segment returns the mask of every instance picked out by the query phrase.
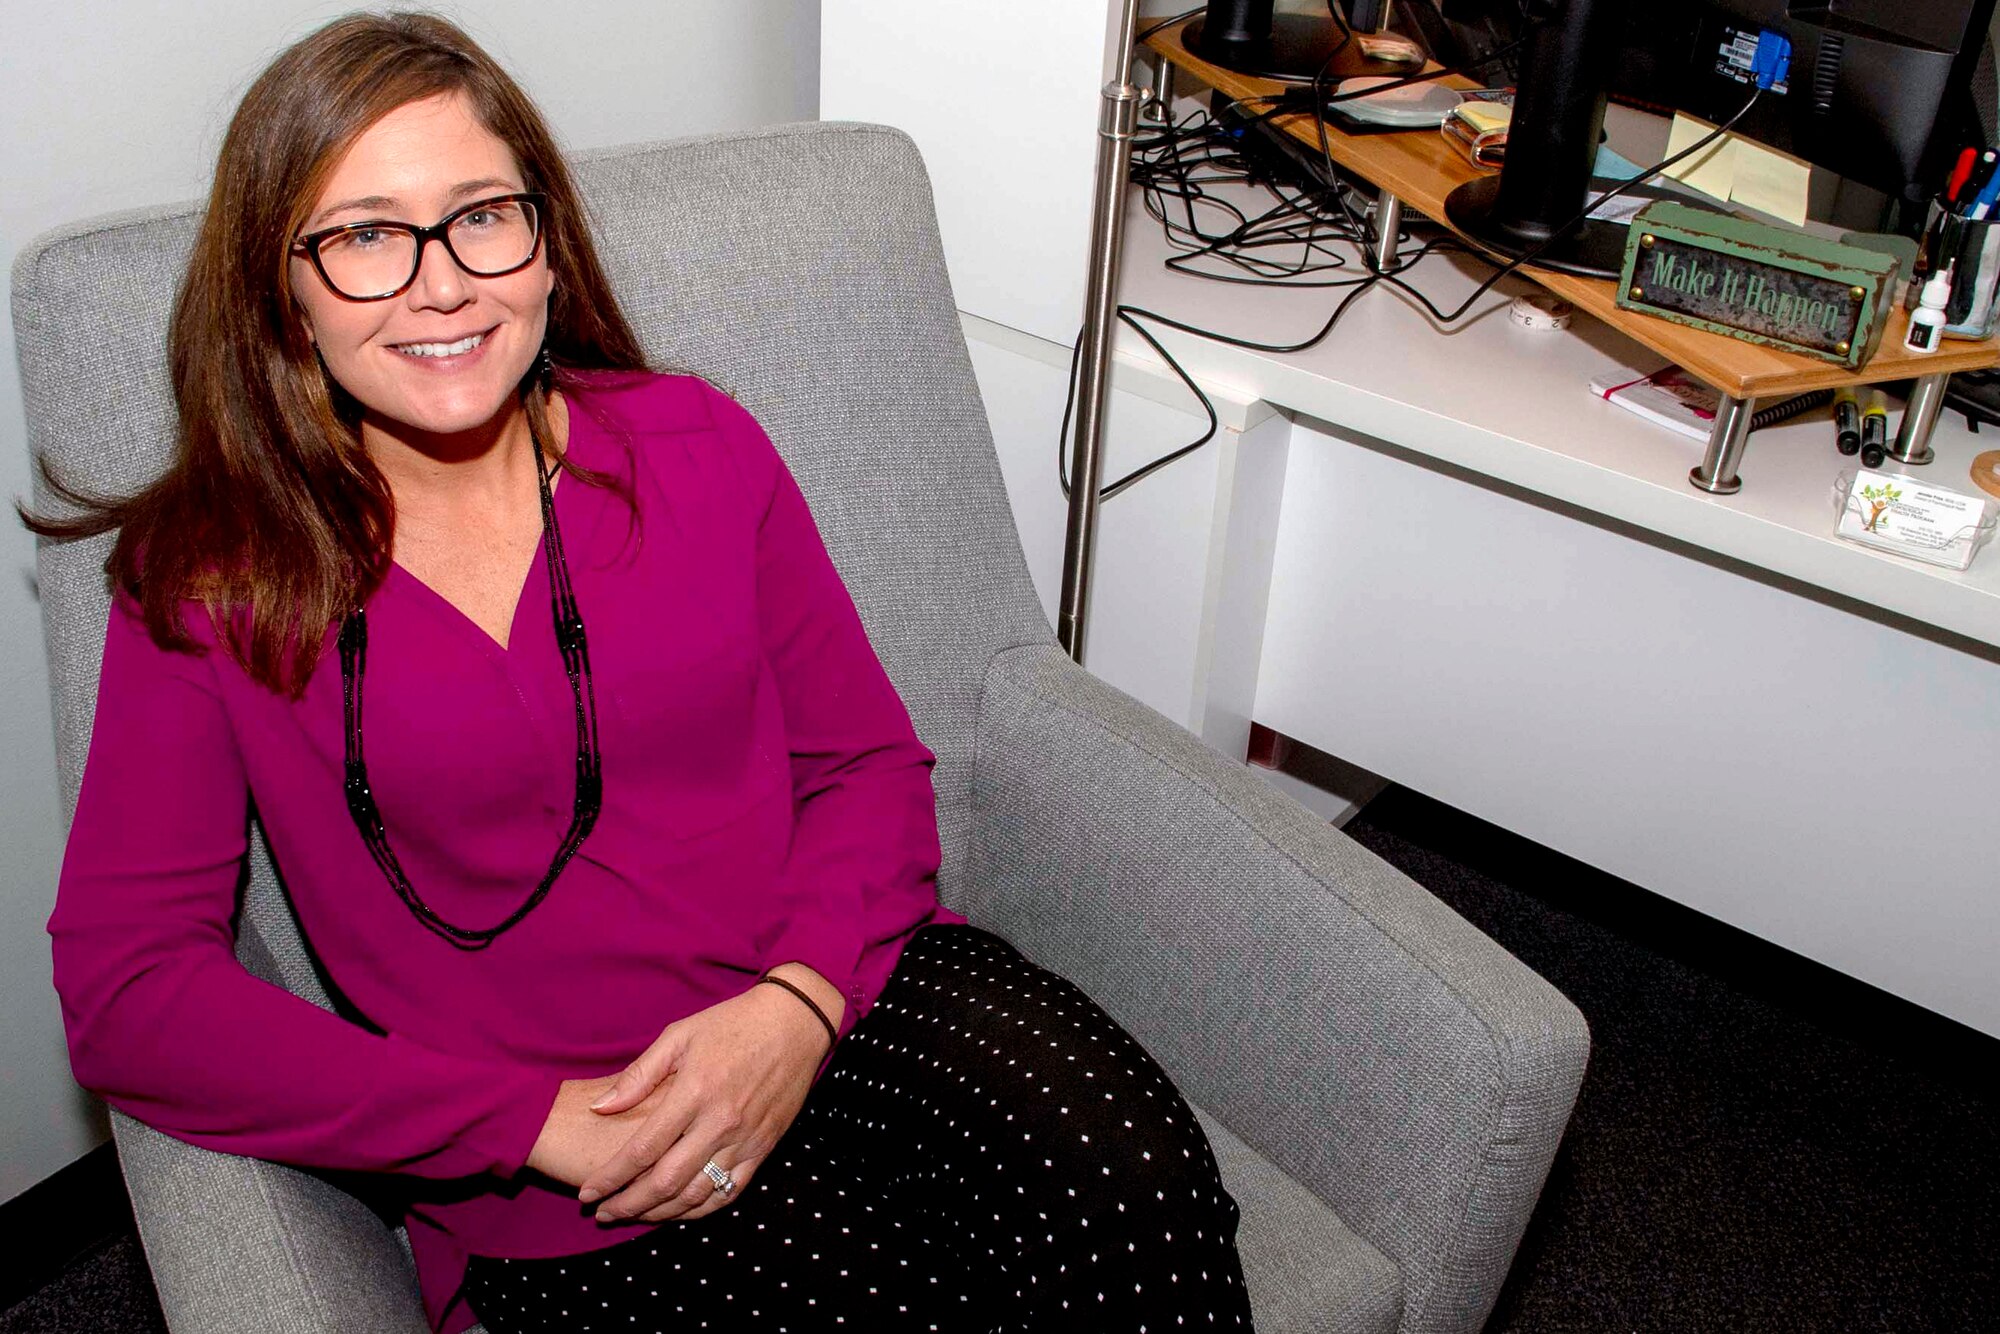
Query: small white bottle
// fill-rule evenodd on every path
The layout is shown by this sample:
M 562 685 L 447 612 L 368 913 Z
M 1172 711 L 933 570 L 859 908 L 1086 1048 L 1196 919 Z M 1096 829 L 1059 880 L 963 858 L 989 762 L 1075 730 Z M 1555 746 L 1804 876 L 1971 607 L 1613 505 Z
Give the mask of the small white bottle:
M 1926 354 L 1937 352 L 1947 320 L 1945 312 L 1951 293 L 1952 265 L 1935 273 L 1922 286 L 1918 309 L 1910 313 L 1905 341 L 1906 350 Z

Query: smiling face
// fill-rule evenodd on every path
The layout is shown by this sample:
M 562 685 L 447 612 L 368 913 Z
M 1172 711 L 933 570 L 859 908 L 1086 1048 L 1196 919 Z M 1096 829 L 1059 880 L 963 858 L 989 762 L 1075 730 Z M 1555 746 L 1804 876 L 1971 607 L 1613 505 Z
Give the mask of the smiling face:
M 526 268 L 495 278 L 474 277 L 459 267 L 441 243 L 424 245 L 420 269 L 407 291 L 385 300 L 350 302 L 330 290 L 304 255 L 291 258 L 291 285 L 308 330 L 330 374 L 363 408 L 363 441 L 372 451 L 395 441 L 429 453 L 454 452 L 454 442 L 491 438 L 520 417 L 517 389 L 542 345 L 553 283 L 545 249 Z M 300 231 L 308 233 L 351 222 L 382 220 L 431 225 L 472 201 L 525 190 L 521 170 L 506 144 L 481 123 L 465 95 L 453 92 L 406 104 L 385 115 L 356 140 L 330 174 Z

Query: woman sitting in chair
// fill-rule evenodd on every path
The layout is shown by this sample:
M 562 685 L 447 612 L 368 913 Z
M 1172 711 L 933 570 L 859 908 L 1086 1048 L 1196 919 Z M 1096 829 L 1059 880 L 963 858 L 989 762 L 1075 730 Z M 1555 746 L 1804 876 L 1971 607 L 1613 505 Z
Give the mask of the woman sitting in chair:
M 495 1330 L 1155 1330 L 1249 1326 L 1229 1200 L 1197 1121 L 1150 1058 L 1079 991 L 938 906 L 931 767 L 782 460 L 748 412 L 695 376 L 652 374 L 599 266 L 576 188 L 547 128 L 519 88 L 454 26 L 431 16 L 339 20 L 286 51 L 251 88 L 231 124 L 171 330 L 180 448 L 171 470 L 144 494 L 34 526 L 58 538 L 119 529 L 95 731 L 50 930 L 76 1076 L 120 1109 L 192 1144 L 304 1166 L 405 1174 L 409 1231 L 433 1328 Z M 252 805 L 345 1018 L 254 978 L 232 954 L 232 924 Z

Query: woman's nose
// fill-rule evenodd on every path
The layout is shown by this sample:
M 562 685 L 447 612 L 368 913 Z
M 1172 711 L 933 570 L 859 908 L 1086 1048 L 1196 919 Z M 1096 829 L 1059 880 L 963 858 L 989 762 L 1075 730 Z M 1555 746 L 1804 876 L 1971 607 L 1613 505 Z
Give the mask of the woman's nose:
M 458 264 L 441 238 L 429 237 L 421 239 L 417 274 L 407 295 L 413 306 L 453 308 L 464 303 L 469 291 L 468 275 Z

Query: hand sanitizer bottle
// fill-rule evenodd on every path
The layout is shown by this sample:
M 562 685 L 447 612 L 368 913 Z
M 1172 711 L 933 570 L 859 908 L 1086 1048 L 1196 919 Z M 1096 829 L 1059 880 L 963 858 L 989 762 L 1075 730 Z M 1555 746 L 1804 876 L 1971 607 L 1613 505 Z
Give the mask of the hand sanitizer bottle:
M 1926 282 L 1921 291 L 1918 309 L 1910 313 L 1905 342 L 1906 350 L 1927 354 L 1937 351 L 1947 319 L 1945 311 L 1950 297 L 1952 273 L 1952 265 L 1934 273 Z

